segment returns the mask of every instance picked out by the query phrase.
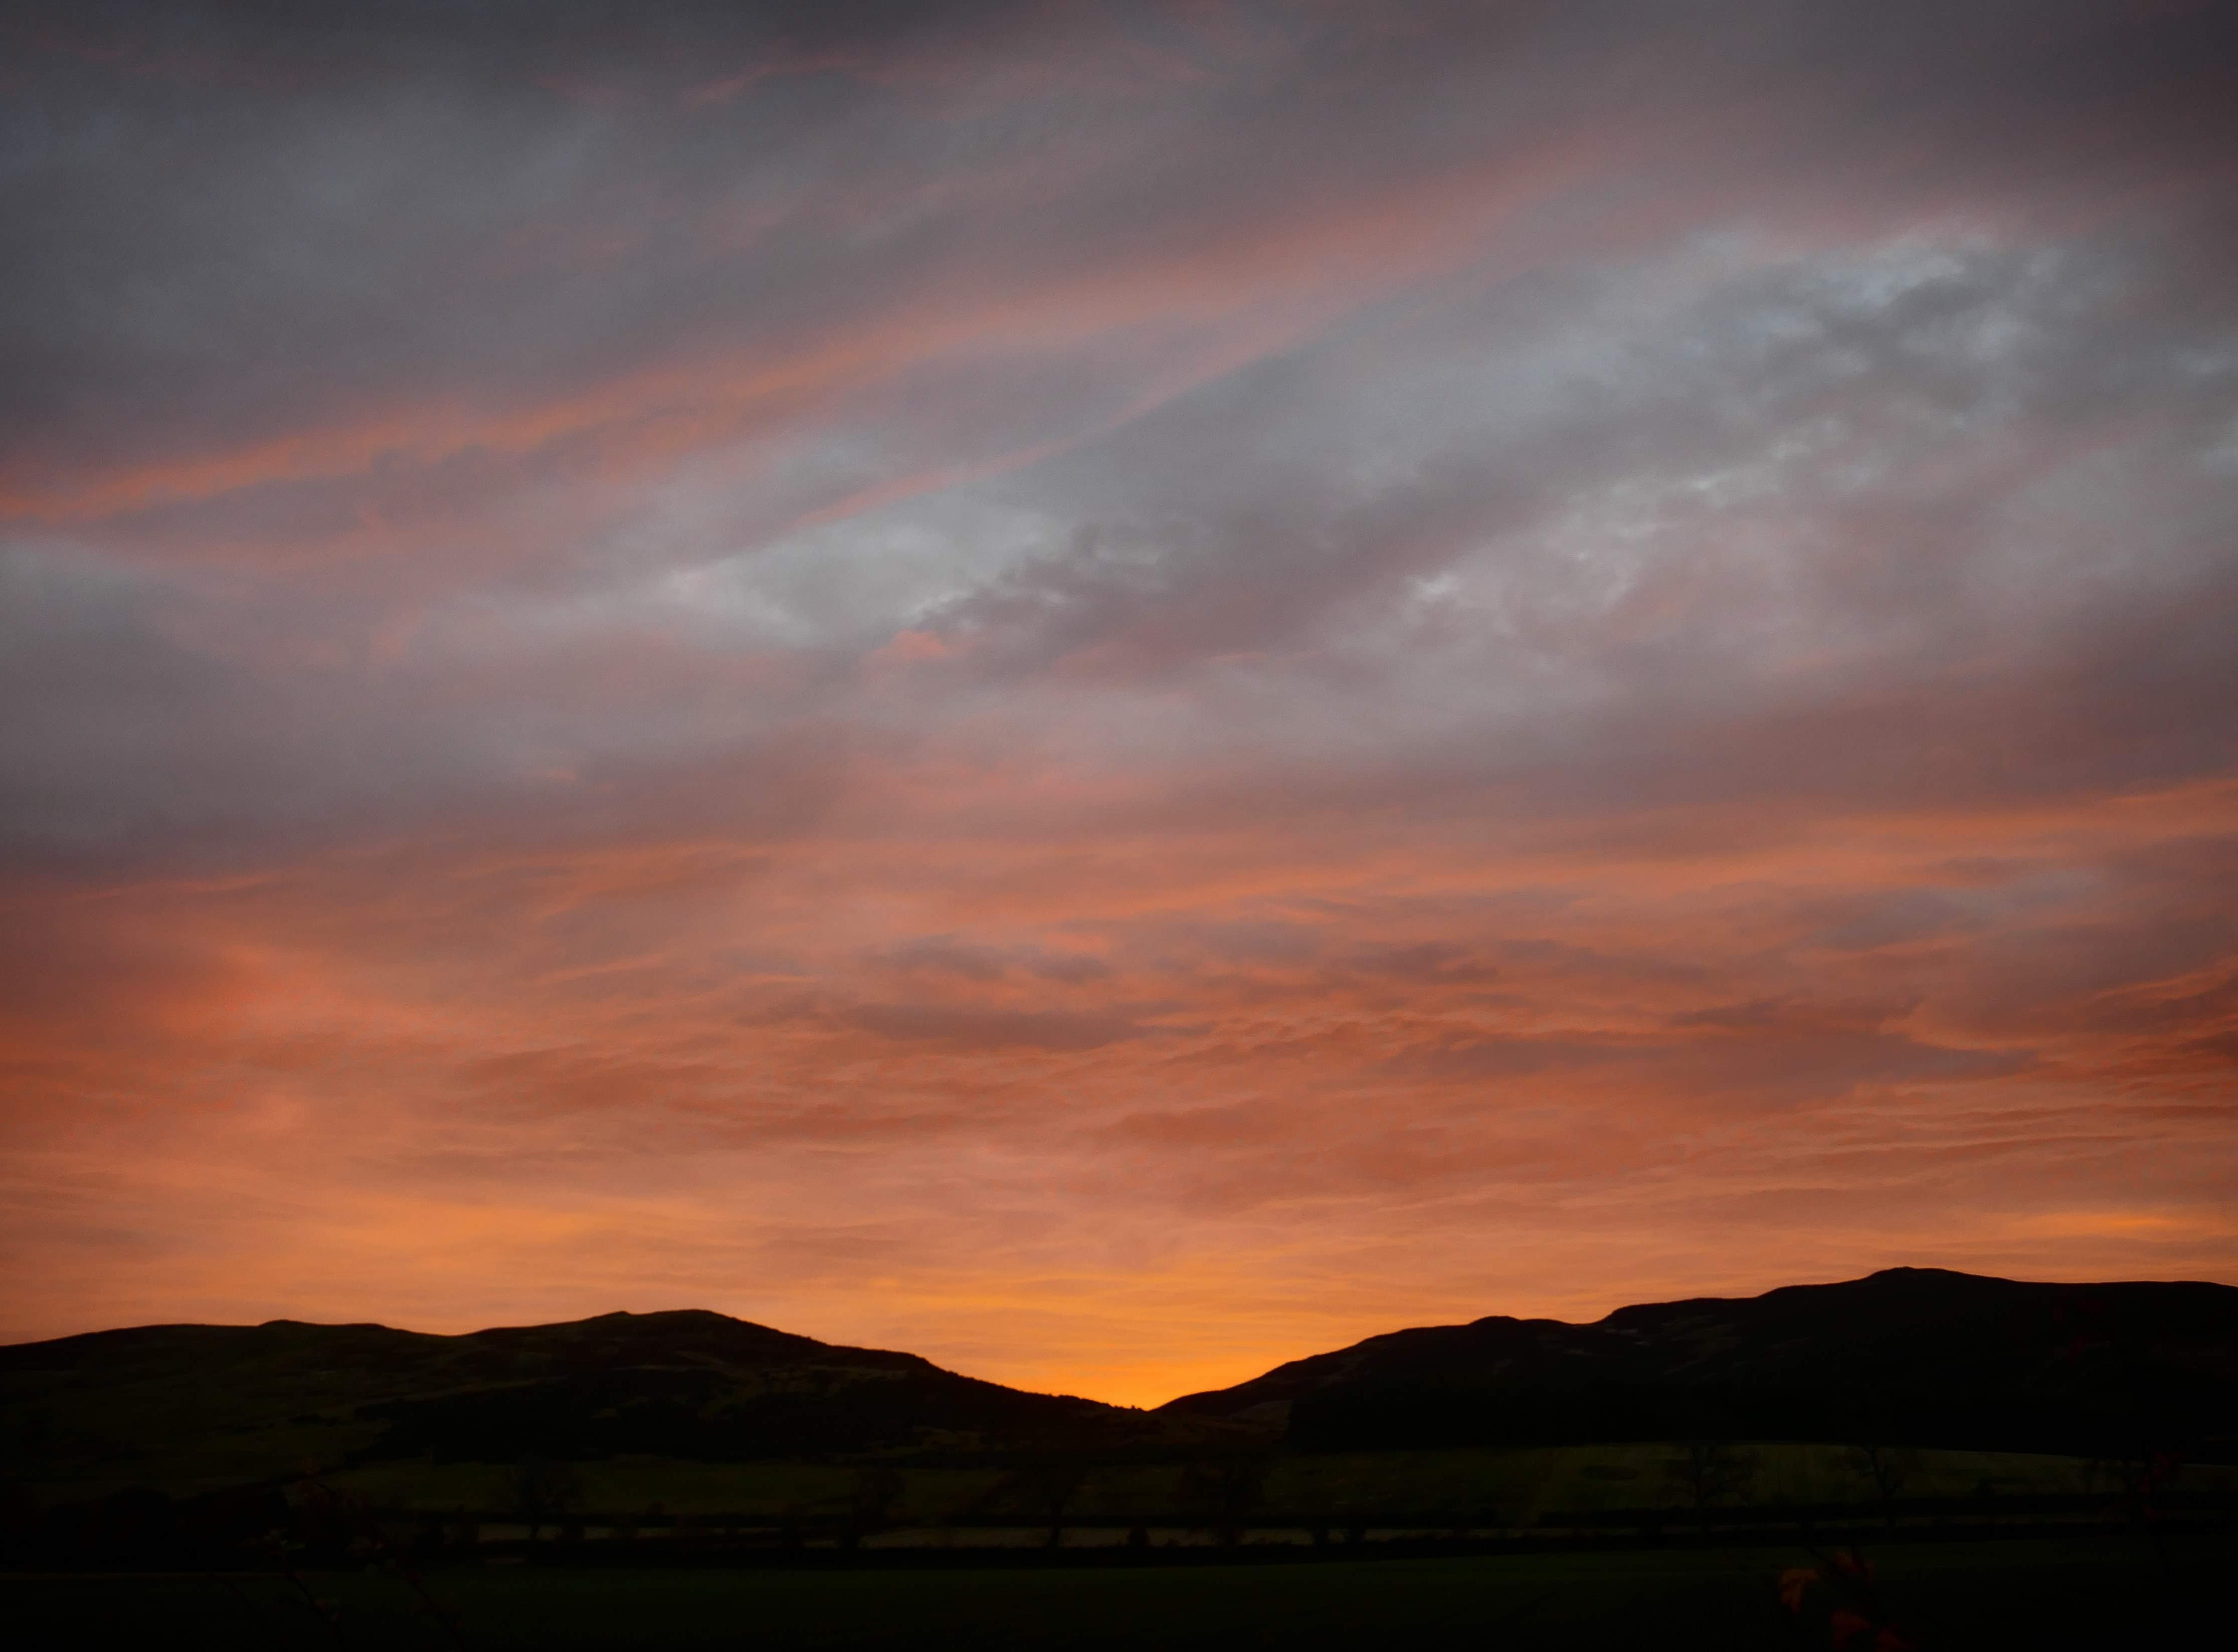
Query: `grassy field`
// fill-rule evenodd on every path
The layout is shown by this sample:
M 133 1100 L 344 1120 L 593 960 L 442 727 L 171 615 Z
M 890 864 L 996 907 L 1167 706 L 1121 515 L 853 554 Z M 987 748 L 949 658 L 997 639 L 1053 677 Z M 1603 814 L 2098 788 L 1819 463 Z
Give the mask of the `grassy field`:
M 1186 1541 L 1174 1528 L 1241 1527 L 1248 1542 L 1305 1542 L 1314 1526 L 1336 1536 L 1355 1526 L 1374 1537 L 1440 1530 L 1552 1535 L 1689 1528 L 1696 1518 L 1675 1444 L 1642 1443 L 1560 1447 L 1275 1455 L 1230 1513 L 1215 1512 L 1185 1463 L 1108 1464 L 1088 1469 L 1063 1503 L 1069 1544 L 1118 1542 L 1138 1522 L 1160 1543 Z M 633 1529 L 648 1542 L 674 1533 L 785 1528 L 829 1545 L 858 1506 L 868 1467 L 851 1463 L 691 1462 L 654 1457 L 620 1457 L 570 1465 L 580 1488 L 566 1513 L 598 1539 Z M 1897 1517 L 1912 1527 L 1947 1521 L 2073 1520 L 2086 1505 L 2116 1519 L 2116 1471 L 2078 1458 L 2010 1453 L 1925 1450 L 1905 1453 Z M 901 1462 L 891 1465 L 891 1493 L 869 1526 L 874 1545 L 936 1545 L 997 1541 L 1039 1544 L 1048 1516 L 1030 1476 L 996 1467 L 944 1467 Z M 447 1531 L 473 1523 L 482 1542 L 520 1540 L 516 1467 L 498 1463 L 438 1463 L 424 1458 L 367 1465 L 327 1475 L 326 1483 L 405 1524 L 440 1516 Z M 1712 1520 L 1780 1525 L 1808 1510 L 1877 1525 L 1885 1511 L 1851 1450 L 1835 1444 L 1768 1443 L 1738 1447 L 1751 1466 L 1745 1485 L 1718 1499 Z M 2238 1509 L 2238 1466 L 2188 1465 L 2165 1497 L 2171 1508 Z M 30 1509 L 95 1502 L 130 1483 L 81 1482 L 0 1487 L 13 1505 Z M 173 1481 L 162 1489 L 178 1496 L 223 1482 Z
M 1095 1569 L 1057 1565 L 967 1570 L 549 1571 L 512 1567 L 434 1572 L 427 1587 L 457 1628 L 455 1641 L 401 1578 L 377 1574 L 315 1575 L 305 1581 L 319 1608 L 279 1577 L 15 1577 L 0 1580 L 11 1646 L 35 1652 L 51 1648 L 177 1646 L 535 1649 L 797 1649 L 808 1652 L 882 1649 L 1290 1649 L 1404 1647 L 1782 1649 L 1830 1645 L 1824 1601 L 1813 1594 L 1799 1618 L 1780 1602 L 1782 1573 L 1812 1561 L 1803 1549 L 1756 1548 L 1553 1556 Z M 2096 1648 L 2194 1644 L 2192 1625 L 2226 1618 L 2238 1549 L 2228 1538 L 2190 1539 L 2154 1548 L 2134 1539 L 1898 1546 L 1872 1556 L 1883 1608 L 1916 1648 Z
M 1674 1447 L 1645 1444 L 1286 1456 L 1275 1459 L 1257 1497 L 1258 1509 L 1288 1516 L 1436 1518 L 1521 1529 L 1582 1513 L 1677 1508 L 1688 1499 L 1673 1476 Z M 647 1457 L 579 1464 L 585 1513 L 636 1514 L 655 1506 L 673 1516 L 814 1516 L 846 1509 L 860 1472 L 846 1465 L 683 1463 Z M 2081 1459 L 2030 1454 L 1925 1450 L 1912 1454 L 1902 1495 L 1923 1499 L 2072 1495 L 2108 1489 L 2108 1476 Z M 380 1506 L 401 1509 L 501 1511 L 508 1506 L 512 1469 L 500 1465 L 419 1462 L 373 1465 L 329 1477 Z M 1755 1471 L 1738 1503 L 1771 1507 L 1870 1500 L 1873 1491 L 1842 1446 L 1781 1443 L 1747 1447 Z M 1007 1504 L 1001 1470 L 903 1466 L 891 1520 L 935 1524 L 1001 1515 Z M 1067 1505 L 1068 1517 L 1083 1522 L 1188 1509 L 1183 1466 L 1155 1463 L 1100 1468 L 1089 1472 Z M 2185 1470 L 2184 1485 L 2238 1496 L 2238 1467 L 2195 1466 Z

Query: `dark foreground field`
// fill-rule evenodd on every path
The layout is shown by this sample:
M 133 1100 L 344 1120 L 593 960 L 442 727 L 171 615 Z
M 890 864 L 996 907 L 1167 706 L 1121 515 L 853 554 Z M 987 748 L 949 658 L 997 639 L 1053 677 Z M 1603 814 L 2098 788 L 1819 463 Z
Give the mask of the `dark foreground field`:
M 424 1582 L 447 1627 L 401 1576 L 374 1572 L 311 1574 L 301 1584 L 272 1576 L 14 1576 L 3 1582 L 9 1643 L 21 1649 L 230 1645 L 247 1648 L 699 1649 L 1369 1649 L 1385 1647 L 1853 1649 L 2138 1648 L 2196 1644 L 2205 1625 L 2228 1622 L 2238 1543 L 2227 1535 L 2162 1542 L 2111 1537 L 1899 1545 L 1871 1555 L 1870 1597 L 1794 1575 L 1822 1560 L 1798 1548 L 1746 1548 L 1537 1556 L 1195 1565 L 649 1571 L 473 1569 L 434 1572 Z M 1832 1614 L 1855 1609 L 1860 1622 L 1844 1626 Z

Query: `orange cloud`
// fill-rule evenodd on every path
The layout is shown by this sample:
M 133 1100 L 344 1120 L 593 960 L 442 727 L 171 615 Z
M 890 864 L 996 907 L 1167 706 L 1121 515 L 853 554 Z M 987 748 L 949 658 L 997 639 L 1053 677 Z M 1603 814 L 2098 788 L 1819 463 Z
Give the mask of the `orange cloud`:
M 175 1318 L 376 1318 L 432 1328 L 695 1304 L 1032 1384 L 1149 1401 L 1409 1321 L 1556 1312 L 1921 1262 L 2029 1273 L 2237 1275 L 2228 1073 L 2238 1046 L 2238 803 L 2228 209 L 2200 169 L 2229 118 L 2199 17 L 1857 19 L 1842 7 L 1768 33 L 1745 4 L 1680 31 L 1566 9 L 1261 7 L 1030 11 L 939 26 L 719 8 L 632 50 L 630 28 L 505 41 L 231 25 L 217 7 L 89 54 L 26 24 L 8 72 L 36 136 L 11 178 L 22 368 L 0 393 L 0 1238 L 14 1264 L 0 1337 Z
M 1408 1317 L 1583 1308 L 1713 1283 L 1768 1284 L 1757 1233 L 1789 1191 L 1866 1202 L 1809 1254 L 2043 1265 L 2227 1270 L 2228 1227 L 2212 1219 L 2221 1116 L 2154 1113 L 2212 1067 L 2169 1068 L 2171 1051 L 2231 1021 L 2228 964 L 2076 989 L 2159 1028 L 1968 1021 L 1960 998 L 1923 1014 L 1923 986 L 1981 942 L 1961 929 L 1825 945 L 1835 898 L 1984 887 L 1967 859 L 1994 846 L 2008 884 L 2035 866 L 2105 866 L 2236 825 L 2238 793 L 2220 784 L 1989 814 L 1826 820 L 1713 853 L 1574 849 L 1548 826 L 1500 846 L 1424 826 L 1355 840 L 1316 831 L 1129 839 L 1094 826 L 1102 799 L 1064 799 L 1028 839 L 944 838 L 924 806 L 981 811 L 1012 777 L 981 773 L 919 800 L 906 835 L 876 806 L 789 846 L 698 841 L 344 858 L 254 878 L 116 887 L 98 902 L 130 928 L 74 930 L 97 958 L 159 936 L 167 975 L 111 975 L 95 1031 L 19 1021 L 9 1044 L 18 1115 L 50 1198 L 32 1244 L 49 1284 L 23 1299 L 13 1332 L 58 1330 L 90 1299 L 110 1319 L 219 1311 L 228 1302 L 447 1325 L 647 1301 L 699 1301 L 824 1335 L 917 1346 L 991 1376 L 1144 1402 Z M 105 1240 L 53 1237 L 104 1206 L 94 1164 L 162 1229 L 202 1237 L 128 1286 Z M 2114 1140 L 2170 1146 L 2154 1202 L 2109 1219 L 2094 1165 Z M 166 1144 L 145 1170 L 116 1164 L 60 1115 L 89 1098 Z M 790 1242 L 838 1214 L 857 1217 L 901 1249 Z M 1624 1235 L 1677 1244 L 1661 1272 L 1598 1263 Z M 2012 1204 L 2016 1165 L 2041 1190 L 2078 1176 L 2067 1214 Z M 1238 1323 L 1229 1297 L 1255 1269 L 1280 1300 Z M 2140 925 L 2158 921 L 2134 891 L 2109 910 Z M 1577 1238 L 1584 1210 L 1617 1237 Z

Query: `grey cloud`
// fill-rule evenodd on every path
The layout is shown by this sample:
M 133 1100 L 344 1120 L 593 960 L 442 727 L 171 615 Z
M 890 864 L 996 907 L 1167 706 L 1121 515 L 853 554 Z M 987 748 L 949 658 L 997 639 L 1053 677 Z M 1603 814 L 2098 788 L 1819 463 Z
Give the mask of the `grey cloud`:
M 1825 913 L 1826 926 L 1812 937 L 1815 944 L 1840 950 L 1872 951 L 1887 945 L 1944 937 L 1955 932 L 1980 928 L 1987 919 L 1969 910 L 1968 904 L 1936 889 L 1913 889 L 1886 894 L 1854 897 L 1839 903 L 1837 910 Z
M 1882 1185 L 1905 1216 L 1941 1200 L 1938 1243 L 2096 1259 L 2128 1217 L 2188 1199 L 2165 1255 L 2222 1267 L 2238 872 L 2223 830 L 2238 737 L 2238 83 L 2231 8 L 2094 0 L 1781 0 L 1027 4 L 18 3 L 0 25 L 0 959 L 39 1171 L 30 1224 L 144 1206 L 189 1257 L 223 1231 L 394 1304 L 457 1290 L 451 1257 L 413 1261 L 410 1213 L 473 1188 L 585 1221 L 487 1220 L 493 1278 L 697 1279 L 733 1290 L 742 1265 L 844 1290 L 895 1233 L 965 1233 L 970 1300 L 1009 1327 L 1053 1278 L 1137 1297 L 1159 1276 L 1224 1315 L 1231 1268 L 1311 1269 L 1425 1302 L 1517 1239 L 1659 1288 L 1728 1187 L 1820 1259 L 1852 1239 L 1815 1190 Z M 181 1273 L 56 1271 L 41 1314 L 138 1317 Z M 2023 1243 L 2010 1213 L 2082 1224 Z M 836 1200 L 864 1224 L 816 1237 Z
M 2215 130 L 2207 12 L 2129 21 L 2096 6 L 1877 9 L 1870 26 L 1807 7 L 1709 7 L 1696 45 L 1628 109 L 1669 142 L 1616 156 L 1474 259 L 1405 282 L 1109 431 L 1116 409 L 1202 341 L 1129 350 L 1098 335 L 926 361 L 828 402 L 785 403 L 712 459 L 593 501 L 573 450 L 451 457 L 263 486 L 63 531 L 11 552 L 5 829 L 23 854 L 165 857 L 388 833 L 461 816 L 499 835 L 574 836 L 718 820 L 798 831 L 874 772 L 991 713 L 1020 749 L 1063 742 L 1174 776 L 1143 821 L 1385 808 L 1577 818 L 1607 834 L 1639 806 L 1957 802 L 2175 782 L 2226 768 L 2238 737 L 2231 490 L 2238 347 L 2210 192 L 2177 165 L 2176 133 Z M 590 7 L 515 50 L 489 21 L 414 10 L 382 34 L 250 11 L 117 9 L 122 55 L 89 53 L 65 24 L 37 53 L 12 143 L 33 457 L 162 452 L 181 423 L 228 435 L 462 394 L 489 406 L 579 391 L 639 365 L 810 336 L 1099 268 L 1128 270 L 1372 201 L 1386 181 L 1559 148 L 1637 62 L 1634 8 L 1438 9 L 1367 43 L 1339 14 L 1296 14 L 1219 73 L 1092 95 L 1068 125 L 1052 85 L 993 71 L 1064 61 L 1065 20 L 1003 7 L 920 29 L 897 10 L 687 12 L 660 26 Z M 2119 208 L 2029 148 L 2073 107 L 2091 109 L 2126 166 L 2157 156 L 2169 187 Z M 957 658 L 882 689 L 860 659 L 908 625 L 961 645 Z M 1969 229 L 1900 158 L 1919 150 L 1959 165 L 1989 226 Z M 923 471 L 935 491 L 809 528 L 790 525 L 844 495 Z M 1791 135 L 1745 159 L 1685 112 L 1728 85 L 1738 130 Z M 127 574 L 118 559 L 188 545 L 275 559 Z M 682 96 L 722 60 L 800 65 L 697 105 Z M 569 53 L 619 65 L 605 101 L 541 86 Z M 1022 471 L 940 485 L 1045 434 L 1061 450 Z M 391 524 L 401 548 L 357 565 L 346 538 L 361 510 Z M 1879 169 L 1828 222 L 1798 199 Z M 788 657 L 781 687 L 728 673 L 752 649 Z M 1018 206 L 1003 171 L 1057 150 Z M 920 85 L 879 66 L 945 64 Z M 750 255 L 707 237 L 747 225 Z
M 1066 83 L 1059 70 L 1134 28 L 1189 37 L 1153 10 L 1089 19 L 1025 7 L 625 9 L 607 6 L 389 9 L 377 21 L 235 6 L 116 7 L 93 27 L 84 8 L 18 9 L 27 73 L 8 222 L 16 227 L 17 446 L 76 455 L 152 441 L 186 415 L 203 429 L 271 429 L 396 395 L 533 397 L 647 360 L 838 322 L 947 281 L 987 279 L 977 255 L 993 237 L 1027 283 L 1055 265 L 1093 268 L 1146 229 L 1198 241 L 1272 202 L 1290 212 L 1605 117 L 1604 99 L 1671 113 L 1705 88 L 1807 65 L 1851 98 L 1822 98 L 1827 112 L 1766 108 L 1751 118 L 1831 129 L 1870 153 L 1894 82 L 1939 160 L 2065 129 L 2076 91 L 2101 114 L 2212 109 L 2201 17 L 2120 26 L 2088 5 L 1954 19 L 1877 8 L 1869 30 L 1831 25 L 1809 8 L 1773 3 L 1707 9 L 1677 44 L 1685 74 L 1639 46 L 1637 8 L 1421 10 L 1419 28 L 1363 52 L 1356 30 L 1267 9 L 1262 56 L 1148 88 L 1157 123 Z M 1006 212 L 950 205 L 959 181 L 1055 148 L 1100 161 Z M 971 77 L 1008 60 L 1041 65 L 1051 83 L 1012 76 L 1006 103 L 974 103 Z M 917 96 L 898 90 L 881 68 L 921 59 L 962 67 Z M 786 67 L 712 103 L 687 96 L 730 65 Z M 753 226 L 751 258 L 722 255 L 724 226 Z M 1732 159 L 1692 130 L 1679 147 L 1723 171 Z M 582 100 L 557 90 L 572 70 L 615 94 Z M 2003 125 L 1979 124 L 2003 92 Z M 1317 86 L 1308 119 L 1295 89 Z
M 591 839 L 631 830 L 651 807 L 680 828 L 719 818 L 735 831 L 787 836 L 824 815 L 852 766 L 877 749 L 875 730 L 833 728 L 818 711 L 828 699 L 811 672 L 793 692 L 739 716 L 725 657 L 666 637 L 613 639 L 599 627 L 545 637 L 466 611 L 422 630 L 411 651 L 387 654 L 346 600 L 230 579 L 218 587 L 109 565 L 83 551 L 0 553 L 0 852 L 46 865 L 212 864 L 413 831 L 441 815 L 478 834 Z M 600 675 L 624 677 L 638 692 L 620 698 L 601 692 Z
M 990 638 L 998 660 L 1090 658 L 1121 680 L 1192 674 L 1225 715 L 1254 715 L 1244 685 L 1265 684 L 1269 709 L 1318 700 L 1330 713 L 1312 724 L 1318 755 L 1376 726 L 1379 699 L 1407 721 L 1406 761 L 1433 773 L 1440 717 L 1476 747 L 1471 766 L 1528 775 L 1541 791 L 1798 789 L 1885 796 L 2175 779 L 2224 762 L 2233 740 L 2228 497 L 2207 459 L 2238 401 L 2228 369 L 2185 365 L 2201 339 L 2230 336 L 2220 318 L 2161 318 L 2125 336 L 2125 286 L 2088 269 L 2048 288 L 2028 260 L 1898 254 L 1928 272 L 1894 296 L 1855 295 L 1811 262 L 1718 287 L 1612 383 L 1571 385 L 1539 424 L 1502 430 L 1480 452 L 1436 451 L 1410 476 L 1347 500 L 1334 453 L 1283 464 L 1226 452 L 1230 430 L 1263 448 L 1297 404 L 1341 432 L 1345 390 L 1254 402 L 1247 383 L 1028 480 L 1051 489 L 1085 479 L 1087 500 L 1159 476 L 1159 500 L 1204 498 L 1202 515 L 1096 537 L 1083 553 L 1026 567 L 957 608 L 953 623 Z M 2063 446 L 2135 426 L 2142 408 L 2168 435 L 2100 454 L 2091 495 L 2051 461 L 2016 467 L 2015 444 Z M 1473 577 L 1482 595 L 1398 627 L 1418 583 Z M 1937 365 L 1952 328 L 1993 341 L 1963 374 Z M 1410 783 L 1362 754 L 1374 789 Z M 2051 305 L 2040 320 L 2000 320 L 2012 303 Z M 1620 547 L 1589 556 L 1564 542 L 1573 533 Z M 2104 379 L 2087 420 L 2076 386 Z

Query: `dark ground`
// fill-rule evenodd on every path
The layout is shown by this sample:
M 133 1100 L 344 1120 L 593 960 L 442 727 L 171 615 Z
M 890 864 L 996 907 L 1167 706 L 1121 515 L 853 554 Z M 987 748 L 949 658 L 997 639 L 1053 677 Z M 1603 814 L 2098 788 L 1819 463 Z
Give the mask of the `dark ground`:
M 1846 1602 L 1877 1621 L 1849 1641 L 1850 1649 L 2152 1648 L 2216 1643 L 2204 1626 L 2228 1623 L 2238 1540 L 2228 1534 L 2150 1544 L 2129 1537 L 1898 1545 L 1871 1555 L 1874 1601 L 1803 1585 L 1800 1613 L 1781 1603 L 1782 1575 L 1814 1562 L 1802 1549 L 1712 1549 L 1596 1554 L 1253 1564 L 715 1571 L 572 1571 L 494 1567 L 437 1571 L 425 1580 L 434 1602 L 456 1622 L 455 1640 L 400 1576 L 374 1572 L 310 1574 L 305 1593 L 277 1576 L 16 1576 L 0 1580 L 7 1642 L 22 1652 L 113 1647 L 595 1649 L 1290 1649 L 1413 1647 L 1797 1649 L 1837 1645 L 1829 1611 Z M 1903 1639 L 1876 1641 L 1884 1622 Z

